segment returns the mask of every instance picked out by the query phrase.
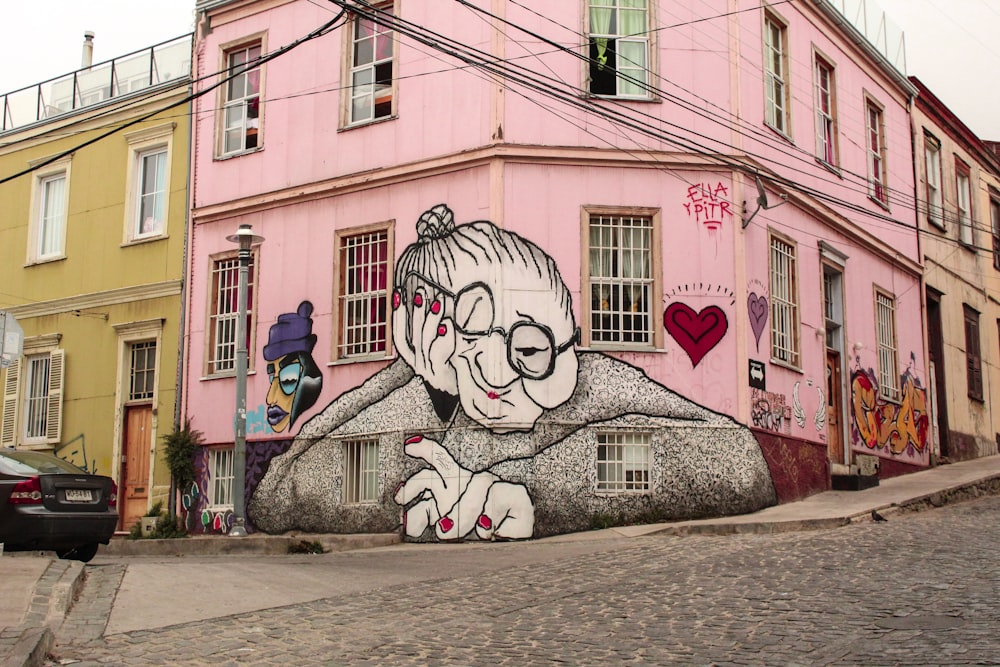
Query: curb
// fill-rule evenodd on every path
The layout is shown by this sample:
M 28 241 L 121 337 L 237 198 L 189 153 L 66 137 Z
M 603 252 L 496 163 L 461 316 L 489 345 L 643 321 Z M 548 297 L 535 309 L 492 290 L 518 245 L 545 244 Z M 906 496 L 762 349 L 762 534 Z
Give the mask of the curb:
M 36 585 L 30 606 L 19 629 L 20 635 L 12 648 L 3 658 L 2 667 L 42 667 L 54 644 L 55 635 L 78 594 L 85 579 L 84 565 L 77 561 L 52 560 Z
M 98 554 L 112 556 L 187 556 L 243 554 L 268 555 L 287 555 L 295 552 L 300 545 L 320 544 L 325 552 L 335 552 L 389 546 L 400 543 L 402 539 L 398 533 L 356 534 L 294 534 L 272 535 L 255 534 L 244 537 L 235 537 L 222 535 L 204 536 L 170 539 L 140 539 L 114 538 L 109 545 L 102 545 Z

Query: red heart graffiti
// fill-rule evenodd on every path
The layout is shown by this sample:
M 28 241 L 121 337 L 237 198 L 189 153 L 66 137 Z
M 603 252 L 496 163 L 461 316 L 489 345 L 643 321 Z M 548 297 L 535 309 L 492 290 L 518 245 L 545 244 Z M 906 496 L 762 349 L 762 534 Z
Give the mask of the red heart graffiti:
M 676 340 L 692 361 L 693 366 L 697 366 L 704 356 L 720 342 L 728 330 L 728 320 L 724 311 L 717 306 L 709 306 L 697 312 L 685 303 L 676 302 L 669 305 L 663 315 L 664 325 L 668 333 Z

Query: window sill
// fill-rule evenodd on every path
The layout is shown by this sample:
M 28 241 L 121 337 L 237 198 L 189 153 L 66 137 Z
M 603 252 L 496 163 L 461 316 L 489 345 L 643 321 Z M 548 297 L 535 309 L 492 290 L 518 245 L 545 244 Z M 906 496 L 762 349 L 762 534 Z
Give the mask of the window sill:
M 606 352 L 650 353 L 657 353 L 666 354 L 668 350 L 649 345 L 621 343 L 598 343 L 593 342 L 588 346 L 579 345 L 575 348 L 579 351 Z
M 967 396 L 970 401 L 973 401 L 981 405 L 985 405 L 985 400 L 984 396 L 979 396 L 968 394 Z
M 140 238 L 131 239 L 120 244 L 120 248 L 124 248 L 134 246 L 143 245 L 148 243 L 167 239 L 170 235 L 163 233 L 165 234 L 152 235 Z
M 823 158 L 816 157 L 816 162 L 824 168 L 841 179 L 843 179 L 843 175 L 839 167 L 822 159 Z
M 396 357 L 396 354 L 385 354 L 377 353 L 371 355 L 344 357 L 327 362 L 328 367 L 362 363 L 393 361 Z
M 874 203 L 887 212 L 890 212 L 890 207 L 887 201 L 881 200 L 874 196 L 869 193 L 868 197 L 870 201 Z
M 801 374 L 805 374 L 804 373 L 803 369 L 791 362 L 785 361 L 771 356 L 770 360 L 770 364 Z
M 384 117 L 361 121 L 356 122 L 344 125 L 338 128 L 338 132 L 343 131 L 347 131 L 370 126 L 392 121 L 398 119 L 398 113 L 394 113 Z
M 936 221 L 930 218 L 927 218 L 927 221 L 930 226 L 942 232 L 946 232 L 947 228 L 943 221 Z
M 216 155 L 212 158 L 216 161 L 224 161 L 252 154 L 258 153 L 263 151 L 264 147 L 262 145 L 254 148 L 226 154 Z
M 961 240 L 958 240 L 958 245 L 963 249 L 973 254 L 977 254 L 977 249 L 974 242 L 969 242 Z
M 236 374 L 235 370 L 231 371 L 227 371 L 213 374 L 204 375 L 199 378 L 200 381 L 206 381 L 230 378 L 235 378 Z M 256 375 L 256 369 L 248 369 L 247 374 L 249 376 Z
M 776 135 L 780 138 L 784 140 L 793 146 L 795 145 L 794 141 L 791 136 L 776 127 L 772 124 L 765 120 L 763 124 L 767 128 Z
M 587 91 L 581 97 L 592 100 L 607 100 L 619 102 L 659 103 L 662 103 L 662 99 L 658 96 L 653 95 L 642 97 L 618 95 L 605 95 L 597 94 Z
M 44 258 L 33 259 L 29 260 L 24 264 L 24 268 L 52 263 L 66 260 L 67 258 L 65 254 L 62 255 Z

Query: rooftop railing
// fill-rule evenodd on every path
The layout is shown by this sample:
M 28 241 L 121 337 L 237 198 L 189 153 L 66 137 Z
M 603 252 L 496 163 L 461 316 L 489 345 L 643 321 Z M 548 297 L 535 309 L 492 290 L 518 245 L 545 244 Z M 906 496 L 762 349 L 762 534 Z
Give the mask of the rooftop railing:
M 906 77 L 907 71 L 905 37 L 904 31 L 890 19 L 877 0 L 826 0 L 835 8 L 901 73 Z
M 152 46 L 8 93 L 0 95 L 0 132 L 10 131 L 175 80 L 189 77 L 191 70 L 192 34 L 187 34 Z

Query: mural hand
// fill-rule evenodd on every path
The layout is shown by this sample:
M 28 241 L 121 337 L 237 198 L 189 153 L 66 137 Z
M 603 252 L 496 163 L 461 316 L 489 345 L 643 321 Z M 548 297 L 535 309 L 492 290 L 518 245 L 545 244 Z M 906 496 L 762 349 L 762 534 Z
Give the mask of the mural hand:
M 455 350 L 455 335 L 452 320 L 445 317 L 446 307 L 446 298 L 443 294 L 420 287 L 412 295 L 412 309 L 394 301 L 395 309 L 393 315 L 393 334 L 396 348 L 400 355 L 416 374 L 440 391 L 457 394 L 457 378 L 449 362 Z
M 452 540 L 461 538 L 470 533 L 475 529 L 478 519 L 483 513 L 490 487 L 499 479 L 490 472 L 481 472 L 473 475 L 461 496 L 452 507 L 447 510 L 435 526 L 435 533 L 440 540 Z
M 533 535 L 534 511 L 533 504 L 525 486 L 500 480 L 490 486 L 483 510 L 476 522 L 476 534 L 482 541 L 497 538 L 510 539 L 527 539 Z

